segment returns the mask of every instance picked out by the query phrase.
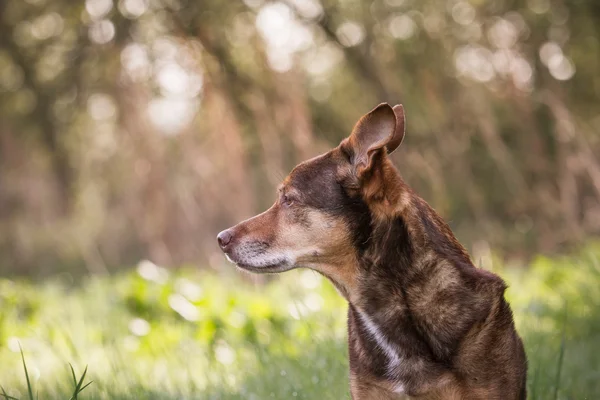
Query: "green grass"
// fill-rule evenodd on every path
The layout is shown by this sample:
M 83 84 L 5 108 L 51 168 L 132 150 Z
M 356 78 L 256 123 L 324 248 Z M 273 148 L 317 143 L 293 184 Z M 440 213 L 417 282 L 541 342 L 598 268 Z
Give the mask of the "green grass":
M 87 366 L 85 369 L 81 377 L 78 380 L 72 365 L 69 364 L 71 370 L 73 381 L 74 388 L 69 400 L 77 400 L 79 394 L 93 382 L 89 382 L 84 385 L 84 381 L 87 373 Z M 23 369 L 26 381 L 28 394 L 28 400 L 34 400 L 39 399 L 39 393 L 34 397 L 33 393 L 33 389 L 22 348 L 19 346 L 21 355 L 21 359 L 23 364 Z M 1 392 L 0 397 L 6 400 L 18 400 L 18 399 L 7 394 L 6 390 L 1 386 L 0 387 Z
M 227 265 L 220 276 L 189 270 L 168 272 L 146 263 L 133 271 L 109 277 L 89 277 L 80 282 L 70 282 L 65 277 L 38 283 L 0 279 L 0 386 L 0 398 L 41 399 L 332 399 L 349 398 L 344 302 L 327 281 L 310 271 L 293 271 L 274 278 L 266 285 L 253 284 Z M 576 256 L 554 259 L 536 258 L 529 269 L 494 268 L 509 282 L 508 298 L 512 305 L 519 330 L 524 339 L 529 359 L 529 399 L 600 399 L 600 247 L 589 245 Z

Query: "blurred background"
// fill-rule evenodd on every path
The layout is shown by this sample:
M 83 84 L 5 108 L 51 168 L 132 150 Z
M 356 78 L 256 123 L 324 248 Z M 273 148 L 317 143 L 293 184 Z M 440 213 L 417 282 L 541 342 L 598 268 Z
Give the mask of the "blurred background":
M 357 119 L 380 102 L 404 103 L 407 115 L 407 139 L 394 158 L 405 179 L 450 222 L 453 229 L 478 260 L 485 263 L 491 250 L 505 258 L 527 260 L 534 253 L 554 254 L 600 232 L 600 3 L 594 0 L 342 0 L 226 1 L 147 0 L 30 0 L 0 1 L 0 272 L 14 274 L 46 274 L 62 270 L 103 272 L 133 264 L 144 257 L 166 267 L 190 263 L 216 268 L 224 261 L 214 241 L 217 232 L 268 207 L 274 200 L 274 188 L 296 163 L 337 145 L 349 132 Z
M 405 104 L 408 136 L 393 158 L 407 182 L 444 216 L 479 266 L 500 274 L 510 286 L 507 292 L 529 359 L 530 400 L 600 398 L 600 133 L 600 2 L 596 0 L 87 0 L 0 0 L 0 385 L 0 397 L 23 399 L 38 389 L 48 399 L 74 399 L 70 361 L 79 379 L 88 364 L 90 385 L 82 399 L 348 399 L 345 303 L 329 283 L 312 271 L 293 271 L 269 280 L 246 279 L 225 261 L 216 244 L 216 233 L 271 206 L 276 186 L 297 163 L 331 148 L 350 133 L 355 120 L 381 102 Z M 30 393 L 22 366 L 21 349 L 34 387 Z

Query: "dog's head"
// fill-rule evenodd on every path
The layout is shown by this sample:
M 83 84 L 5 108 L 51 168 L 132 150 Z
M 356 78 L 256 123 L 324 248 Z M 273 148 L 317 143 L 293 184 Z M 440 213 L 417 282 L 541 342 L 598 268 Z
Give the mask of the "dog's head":
M 286 271 L 298 267 L 308 267 L 323 273 L 342 286 L 350 285 L 352 278 L 352 265 L 358 251 L 368 243 L 372 227 L 372 219 L 392 208 L 397 201 L 398 191 L 394 188 L 398 175 L 386 156 L 393 152 L 403 140 L 405 120 L 402 106 L 391 107 L 387 104 L 381 104 L 358 121 L 349 137 L 343 140 L 339 146 L 328 152 L 296 166 L 280 186 L 275 204 L 265 212 L 219 233 L 218 238 L 219 245 L 228 258 L 240 268 L 258 273 L 269 273 Z

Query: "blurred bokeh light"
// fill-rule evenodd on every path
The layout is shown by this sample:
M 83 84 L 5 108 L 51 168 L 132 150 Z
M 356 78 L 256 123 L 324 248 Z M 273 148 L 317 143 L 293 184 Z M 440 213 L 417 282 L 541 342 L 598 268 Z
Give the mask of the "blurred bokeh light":
M 536 252 L 556 252 L 600 231 L 600 103 L 600 49 L 597 29 L 600 13 L 597 1 L 503 0 L 387 0 L 365 1 L 286 0 L 282 1 L 90 0 L 78 3 L 61 0 L 32 0 L 0 3 L 0 253 L 0 272 L 43 274 L 59 270 L 103 272 L 135 263 L 145 257 L 167 267 L 189 262 L 218 267 L 222 259 L 214 242 L 215 232 L 270 205 L 276 185 L 296 163 L 336 145 L 350 130 L 357 118 L 379 102 L 404 103 L 408 117 L 408 135 L 403 149 L 393 156 L 405 179 L 439 210 L 478 259 L 488 259 L 492 251 L 507 257 L 526 258 Z M 183 312 L 186 304 L 173 298 Z

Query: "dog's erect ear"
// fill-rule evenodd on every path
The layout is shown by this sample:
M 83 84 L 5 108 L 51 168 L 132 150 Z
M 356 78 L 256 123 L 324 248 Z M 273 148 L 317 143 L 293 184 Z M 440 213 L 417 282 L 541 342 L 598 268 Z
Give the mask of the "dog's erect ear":
M 348 141 L 348 145 L 352 148 L 353 154 L 353 163 L 356 168 L 357 175 L 372 168 L 374 158 L 378 155 L 381 155 L 384 151 L 388 154 L 392 153 L 401 143 L 404 137 L 405 129 L 405 123 L 404 110 L 402 105 L 396 105 L 393 108 L 386 103 L 382 103 L 361 118 L 356 124 Z
M 395 130 L 392 138 L 388 144 L 386 144 L 387 153 L 390 154 L 398 148 L 402 142 L 404 138 L 405 134 L 405 118 L 404 107 L 400 104 L 393 106 L 394 115 L 395 113 L 396 123 Z

